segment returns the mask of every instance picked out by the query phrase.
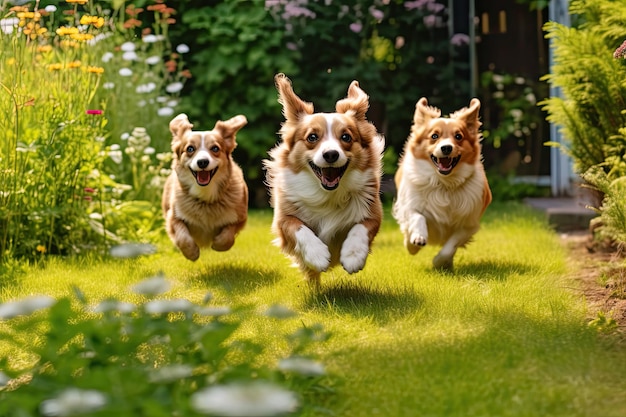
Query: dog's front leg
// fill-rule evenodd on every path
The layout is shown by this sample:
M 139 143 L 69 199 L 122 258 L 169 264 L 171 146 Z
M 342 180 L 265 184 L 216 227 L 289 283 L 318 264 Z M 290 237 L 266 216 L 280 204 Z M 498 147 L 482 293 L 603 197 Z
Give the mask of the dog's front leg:
M 302 268 L 319 272 L 323 272 L 329 269 L 331 256 L 328 246 L 308 227 L 298 218 L 294 216 L 275 217 L 273 228 L 280 237 L 279 239 L 280 245 L 283 251 L 295 257 Z
M 169 211 L 167 221 L 167 232 L 173 242 L 181 251 L 186 258 L 195 262 L 199 257 L 200 253 L 199 248 L 193 239 L 186 224 L 181 220 L 175 217 L 172 210 Z
M 478 230 L 478 226 L 474 228 L 466 229 L 459 229 L 447 240 L 433 260 L 433 266 L 438 269 L 449 271 L 453 271 L 453 259 L 458 248 L 464 245 L 471 240 L 472 235 Z
M 213 250 L 218 251 L 226 251 L 230 249 L 234 244 L 237 233 L 245 226 L 246 220 L 242 221 L 244 222 L 236 223 L 224 226 L 218 234 L 214 238 L 211 246 Z
M 349 273 L 354 273 L 363 269 L 370 250 L 370 244 L 379 227 L 379 223 L 375 224 L 373 220 L 368 220 L 362 223 L 357 224 L 352 227 L 342 245 L 340 256 L 340 261 L 344 269 Z M 371 234 L 368 226 L 376 228 Z
M 421 248 L 427 244 L 428 236 L 428 231 L 426 219 L 423 215 L 417 212 L 412 212 L 407 219 L 407 228 L 405 232 L 405 246 L 410 254 L 416 254 Z

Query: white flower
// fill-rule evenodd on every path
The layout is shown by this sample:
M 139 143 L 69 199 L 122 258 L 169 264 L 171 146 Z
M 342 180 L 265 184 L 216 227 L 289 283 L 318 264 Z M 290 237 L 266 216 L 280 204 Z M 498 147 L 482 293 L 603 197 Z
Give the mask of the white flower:
M 109 90 L 115 88 L 115 84 L 112 82 L 106 82 L 103 84 L 103 88 Z
M 165 278 L 162 274 L 160 274 L 142 281 L 136 284 L 132 287 L 132 291 L 138 294 L 152 296 L 164 293 L 170 289 L 171 285 Z
M 103 54 L 102 59 L 101 57 L 102 62 L 107 63 L 112 59 L 114 58 L 114 54 L 110 52 L 107 52 Z
M 155 153 L 157 151 L 152 147 L 146 147 L 143 152 L 146 155 L 151 155 Z
M 166 116 L 168 117 L 173 115 L 175 110 L 170 107 L 163 107 L 158 109 L 157 114 L 160 116 Z
M 181 44 L 176 47 L 176 51 L 181 54 L 184 54 L 189 52 L 190 50 L 189 46 L 185 44 Z
M 145 84 L 141 84 L 136 87 L 136 92 L 140 94 L 143 93 L 149 93 L 155 90 L 156 89 L 156 85 L 154 82 L 150 82 Z
M 165 103 L 167 102 L 169 98 L 166 96 L 160 96 L 156 98 L 156 101 L 159 103 Z
M 4 372 L 0 371 L 0 388 L 5 387 L 10 381 L 12 379 L 8 377 Z
M 44 10 L 49 13 L 53 13 L 57 11 L 57 7 L 54 5 L 49 5 L 45 7 Z
M 179 82 L 175 82 L 166 86 L 165 90 L 169 93 L 176 93 L 182 90 L 183 88 L 183 83 Z
M 150 34 L 146 35 L 142 38 L 142 39 L 144 43 L 154 43 L 158 41 L 159 39 L 156 35 Z
M 230 307 L 226 306 L 216 306 L 214 307 L 200 307 L 196 309 L 196 313 L 203 316 L 210 316 L 217 317 L 227 315 L 231 313 Z
M 100 409 L 105 406 L 107 401 L 104 394 L 95 390 L 83 390 L 75 388 L 68 388 L 55 398 L 44 400 L 40 405 L 40 410 L 43 415 L 48 416 L 60 416 L 60 417 L 91 413 Z
M 173 364 L 175 365 L 164 366 L 155 370 L 150 373 L 149 378 L 150 382 L 160 382 L 165 383 L 170 382 L 174 382 L 178 380 L 192 376 L 193 370 L 192 366 L 181 364 Z
M 285 306 L 274 304 L 267 309 L 264 313 L 266 316 L 280 319 L 293 317 L 297 315 L 294 311 Z
M 123 154 L 121 150 L 112 150 L 108 152 L 108 155 L 114 163 L 119 164 L 117 165 L 121 164 L 121 163 L 123 159 Z
M 93 308 L 93 312 L 98 313 L 113 312 L 111 311 L 127 314 L 132 312 L 136 309 L 136 305 L 132 303 L 115 300 L 106 300 L 101 302 Z
M 15 17 L 13 18 L 0 19 L 0 29 L 6 34 L 10 34 L 13 32 L 14 28 L 17 28 L 19 24 L 20 20 L 19 18 Z
M 198 391 L 191 396 L 191 406 L 196 412 L 220 416 L 255 417 L 273 416 L 295 411 L 298 406 L 298 401 L 294 393 L 284 389 L 268 383 L 247 384 L 217 385 Z
M 113 144 L 110 146 L 110 150 L 112 151 L 116 151 L 121 149 L 120 145 L 118 144 Z
M 121 140 L 127 140 L 130 136 L 131 135 L 127 132 L 125 132 L 121 134 L 120 137 Z
M 122 76 L 125 77 L 131 76 L 133 73 L 133 71 L 129 68 L 121 68 L 118 73 Z
M 156 253 L 156 247 L 150 244 L 132 243 L 126 243 L 111 247 L 109 252 L 112 257 L 119 258 L 134 258 L 143 255 L 150 255 Z
M 124 43 L 121 46 L 121 50 L 124 52 L 130 52 L 135 51 L 136 48 L 134 43 L 129 41 Z
M 170 100 L 166 103 L 168 107 L 176 107 L 178 105 L 178 101 L 176 100 Z
M 89 215 L 90 220 L 91 219 L 96 220 L 102 220 L 103 218 L 102 214 L 100 213 L 94 212 Z
M 185 299 L 173 299 L 171 300 L 154 300 L 149 302 L 145 304 L 145 312 L 153 314 L 159 314 L 175 312 L 185 312 L 191 310 L 193 306 L 191 302 Z
M 122 56 L 122 59 L 126 61 L 133 61 L 138 60 L 138 55 L 133 51 L 127 51 L 129 52 L 124 52 Z
M 325 371 L 324 366 L 320 363 L 309 359 L 296 357 L 293 357 L 280 360 L 278 365 L 278 369 L 285 372 L 292 372 L 300 374 L 306 376 L 320 376 L 325 375 Z
M 38 296 L 30 296 L 20 300 L 12 301 L 0 304 L 0 319 L 9 319 L 18 316 L 29 315 L 36 311 L 50 307 L 55 303 L 55 299 L 49 296 L 40 295 Z
M 151 56 L 145 59 L 145 63 L 149 65 L 155 65 L 161 62 L 161 57 L 157 55 L 153 55 L 155 56 Z

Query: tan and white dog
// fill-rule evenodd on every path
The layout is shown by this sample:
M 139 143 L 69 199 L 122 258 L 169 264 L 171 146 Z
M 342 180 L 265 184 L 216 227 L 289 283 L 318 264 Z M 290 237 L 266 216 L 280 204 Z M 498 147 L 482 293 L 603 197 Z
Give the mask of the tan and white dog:
M 405 246 L 411 254 L 416 254 L 425 244 L 443 245 L 433 261 L 434 267 L 449 270 L 453 268 L 453 258 L 458 248 L 467 244 L 479 229 L 480 220 L 492 197 L 482 162 L 479 113 L 480 103 L 478 99 L 472 99 L 469 107 L 457 111 L 448 118 L 443 118 L 439 109 L 429 106 L 426 98 L 421 98 L 416 105 L 413 124 L 395 178 L 397 193 L 392 212 L 399 224 L 404 237 Z
M 336 102 L 336 113 L 314 113 L 313 105 L 300 99 L 294 92 L 290 80 L 283 74 L 277 74 L 275 80 L 285 119 L 280 130 L 282 142 L 270 151 L 271 160 L 264 161 L 274 214 L 272 230 L 276 237 L 275 242 L 283 252 L 294 260 L 310 283 L 317 286 L 322 272 L 340 263 L 348 273 L 354 273 L 364 268 L 372 242 L 378 231 L 382 220 L 382 206 L 380 198 L 381 159 L 384 148 L 384 139 L 366 118 L 370 99 L 355 80 L 350 84 L 346 98 Z
M 246 225 L 248 206 L 248 190 L 241 168 L 234 162 L 231 154 L 236 146 L 236 134 L 247 122 L 245 116 L 239 115 L 225 121 L 217 121 L 212 131 L 192 131 L 192 125 L 185 114 L 179 114 L 170 123 L 170 129 L 173 136 L 171 146 L 173 154 L 172 171 L 166 182 L 162 198 L 162 206 L 167 232 L 173 242 L 189 260 L 196 261 L 199 257 L 201 247 L 210 247 L 217 251 L 228 251 L 233 245 L 237 234 Z

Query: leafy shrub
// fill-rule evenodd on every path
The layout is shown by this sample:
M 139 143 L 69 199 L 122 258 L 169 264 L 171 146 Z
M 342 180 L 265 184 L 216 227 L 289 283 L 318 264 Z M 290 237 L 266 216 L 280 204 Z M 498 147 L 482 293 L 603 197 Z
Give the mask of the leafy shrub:
M 12 257 L 33 258 L 39 254 L 70 254 L 115 240 L 146 239 L 145 233 L 160 227 L 162 219 L 158 203 L 164 178 L 169 172 L 170 135 L 167 125 L 179 102 L 179 95 L 188 76 L 182 57 L 188 50 L 188 45 L 178 45 L 173 49 L 167 36 L 175 11 L 161 1 L 145 6 L 151 17 L 146 27 L 140 18 L 144 10 L 121 1 L 111 3 L 112 10 L 85 0 L 77 0 L 30 11 L 29 6 L 0 7 L 2 18 L 0 41 L 3 53 L 0 62 L 0 127 L 7 134 L 2 137 L 0 161 L 0 261 L 5 262 Z
M 626 29 L 623 24 L 626 13 L 626 5 L 619 2 L 606 2 L 599 0 L 572 1 L 569 12 L 577 17 L 577 26 L 571 28 L 552 22 L 546 24 L 546 30 L 555 47 L 555 62 L 552 73 L 545 78 L 563 91 L 563 98 L 553 97 L 541 103 L 549 113 L 548 119 L 560 125 L 567 140 L 563 150 L 572 156 L 576 169 L 591 186 L 604 194 L 596 203 L 600 216 L 600 233 L 603 237 L 623 243 L 626 236 L 625 210 L 623 206 L 625 194 L 622 178 L 626 171 L 623 154 L 626 150 L 626 64 L 622 59 L 612 59 L 614 50 L 616 58 L 620 57 L 615 49 L 626 36 Z
M 90 306 L 79 290 L 75 290 L 78 302 L 67 297 L 57 301 L 44 295 L 0 304 L 0 317 L 8 321 L 1 331 L 4 340 L 13 344 L 22 357 L 29 357 L 30 361 L 15 365 L 16 357 L 0 357 L 0 415 L 8 417 L 83 415 L 128 417 L 140 415 L 160 416 L 235 415 L 276 415 L 294 411 L 311 410 L 313 398 L 328 392 L 324 367 L 309 357 L 312 345 L 323 341 L 329 336 L 318 326 L 301 328 L 286 336 L 289 352 L 285 358 L 278 359 L 268 351 L 270 345 L 264 346 L 236 335 L 237 329 L 256 315 L 251 312 L 224 306 L 199 305 L 184 299 L 161 299 L 155 297 L 169 289 L 168 282 L 160 275 L 134 285 L 133 291 L 149 298 L 139 305 L 112 299 Z M 294 313 L 279 306 L 274 306 L 265 312 L 265 321 L 291 317 Z M 33 332 L 37 332 L 37 343 L 33 343 Z

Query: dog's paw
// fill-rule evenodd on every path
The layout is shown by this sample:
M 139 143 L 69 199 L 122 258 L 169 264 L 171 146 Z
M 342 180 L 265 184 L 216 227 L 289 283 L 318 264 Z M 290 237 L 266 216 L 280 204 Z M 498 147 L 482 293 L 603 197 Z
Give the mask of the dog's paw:
M 200 256 L 200 252 L 199 247 L 194 243 L 196 242 L 191 241 L 190 243 L 183 245 L 179 245 L 179 248 L 183 254 L 186 258 L 192 261 L 196 261 L 199 257 Z
M 213 240 L 211 248 L 216 251 L 226 251 L 230 249 L 234 245 L 235 239 L 235 235 L 231 228 L 224 228 Z
M 324 272 L 329 268 L 331 256 L 328 247 L 308 227 L 303 226 L 295 233 L 296 241 L 295 251 L 299 253 L 303 263 L 309 268 L 319 272 Z
M 433 260 L 433 265 L 435 269 L 437 269 L 445 271 L 452 271 L 453 269 L 453 257 L 445 255 L 444 256 L 441 253 L 437 254 Z
M 343 267 L 348 273 L 356 273 L 364 268 L 369 251 L 369 241 L 367 229 L 361 224 L 356 224 L 350 231 L 342 246 L 340 256 L 340 260 Z
M 428 230 L 425 218 L 421 215 L 414 215 L 409 224 L 407 232 L 406 231 L 405 245 L 410 252 L 415 253 L 422 247 L 426 245 L 428 240 Z

